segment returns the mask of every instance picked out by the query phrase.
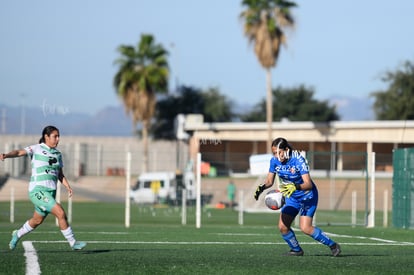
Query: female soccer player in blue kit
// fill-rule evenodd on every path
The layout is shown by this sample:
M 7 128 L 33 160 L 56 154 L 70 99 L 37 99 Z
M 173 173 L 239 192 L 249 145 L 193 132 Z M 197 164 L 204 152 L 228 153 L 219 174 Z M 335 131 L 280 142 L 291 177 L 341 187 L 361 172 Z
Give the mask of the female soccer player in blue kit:
M 283 238 L 289 246 L 291 250 L 285 255 L 292 256 L 303 256 L 304 252 L 298 242 L 294 232 L 291 228 L 291 225 L 297 215 L 300 214 L 300 228 L 302 232 L 319 242 L 329 247 L 334 257 L 338 256 L 341 252 L 340 246 L 326 235 L 322 230 L 312 225 L 313 217 L 316 211 L 318 202 L 318 190 L 309 173 L 309 168 L 306 159 L 297 151 L 292 148 L 286 139 L 279 137 L 272 142 L 272 152 L 274 156 L 270 162 L 269 172 L 264 183 L 258 186 L 253 197 L 257 200 L 262 192 L 274 184 L 275 176 L 278 175 L 280 184 L 279 189 L 285 199 L 285 203 L 281 210 L 278 226 Z

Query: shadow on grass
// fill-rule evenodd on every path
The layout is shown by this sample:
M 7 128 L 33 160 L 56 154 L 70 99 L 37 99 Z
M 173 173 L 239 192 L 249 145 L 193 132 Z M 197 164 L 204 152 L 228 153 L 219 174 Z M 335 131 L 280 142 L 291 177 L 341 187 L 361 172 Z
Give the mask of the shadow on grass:
M 114 250 L 106 249 L 99 249 L 95 250 L 87 250 L 79 251 L 79 253 L 86 254 L 92 254 L 107 253 L 111 252 Z

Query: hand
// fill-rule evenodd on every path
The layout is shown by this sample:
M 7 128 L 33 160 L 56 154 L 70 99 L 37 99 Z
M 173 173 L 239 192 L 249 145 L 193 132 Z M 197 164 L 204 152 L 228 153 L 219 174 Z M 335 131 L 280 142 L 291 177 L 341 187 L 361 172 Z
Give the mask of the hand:
M 71 198 L 73 194 L 73 191 L 71 187 L 68 187 L 67 190 L 69 199 L 70 198 Z
M 289 198 L 292 194 L 293 192 L 297 190 L 297 189 L 294 183 L 289 183 L 285 184 L 281 184 L 279 187 L 280 191 L 284 197 L 285 197 Z
M 254 197 L 256 201 L 257 201 L 260 195 L 266 188 L 265 184 L 261 184 L 260 186 L 259 184 L 254 194 Z

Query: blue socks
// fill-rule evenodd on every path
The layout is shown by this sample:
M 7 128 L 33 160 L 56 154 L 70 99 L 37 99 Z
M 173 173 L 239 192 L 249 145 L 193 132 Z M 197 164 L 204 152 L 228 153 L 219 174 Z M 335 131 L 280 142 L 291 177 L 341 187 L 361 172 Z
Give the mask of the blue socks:
M 291 249 L 292 251 L 296 251 L 297 252 L 302 250 L 299 244 L 293 231 L 291 230 L 285 235 L 282 234 L 283 239 L 284 239 Z
M 314 227 L 314 231 L 310 236 L 315 240 L 325 245 L 330 246 L 334 245 L 336 243 L 331 239 L 320 229 L 316 227 Z
M 335 244 L 335 242 L 331 239 L 320 229 L 316 227 L 314 227 L 314 231 L 310 236 L 315 240 L 321 243 L 322 244 L 329 246 L 329 247 Z M 281 234 L 283 238 L 287 244 L 288 244 L 292 251 L 300 251 L 302 250 L 296 238 L 295 233 L 291 230 L 285 235 Z

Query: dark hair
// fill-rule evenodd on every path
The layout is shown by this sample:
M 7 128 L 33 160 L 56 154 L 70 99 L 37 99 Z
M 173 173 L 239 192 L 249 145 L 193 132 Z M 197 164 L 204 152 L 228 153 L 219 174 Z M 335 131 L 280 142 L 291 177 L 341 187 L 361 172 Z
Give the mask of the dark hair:
M 274 147 L 278 147 L 280 149 L 284 149 L 289 148 L 290 150 L 294 149 L 292 147 L 285 138 L 279 137 L 274 140 L 273 141 L 271 146 Z
M 49 125 L 50 126 L 47 126 L 43 129 L 41 138 L 39 139 L 39 143 L 44 143 L 45 141 L 45 135 L 50 136 L 50 135 L 53 131 L 57 131 L 59 134 L 59 129 L 57 127 Z

